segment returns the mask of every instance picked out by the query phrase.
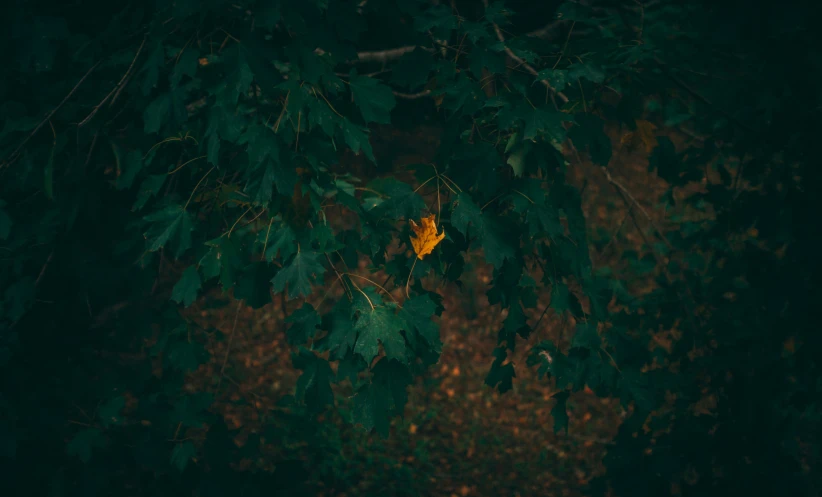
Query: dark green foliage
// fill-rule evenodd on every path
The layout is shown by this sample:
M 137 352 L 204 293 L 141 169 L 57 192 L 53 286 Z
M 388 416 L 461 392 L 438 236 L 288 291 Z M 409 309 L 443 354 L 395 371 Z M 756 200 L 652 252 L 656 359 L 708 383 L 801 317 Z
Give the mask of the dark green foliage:
M 318 474 L 328 488 L 344 493 L 354 485 L 330 470 L 343 442 L 327 420 L 340 418 L 386 437 L 408 401 L 407 388 L 436 361 L 442 349 L 437 316 L 447 312 L 428 278 L 467 288 L 472 251 L 480 251 L 494 271 L 486 292 L 490 304 L 506 312 L 485 383 L 503 393 L 515 387 L 514 350 L 540 331 L 528 316 L 546 311 L 573 322 L 573 335 L 531 347 L 528 364 L 555 387 L 554 432 L 574 432 L 574 396 L 584 389 L 619 400 L 627 414 L 604 459 L 606 473 L 589 489 L 592 495 L 648 496 L 813 495 L 820 493 L 820 337 L 813 319 L 820 300 L 818 139 L 820 130 L 820 45 L 813 2 L 737 6 L 724 2 L 462 2 L 329 0 L 321 2 L 48 3 L 12 1 L 2 12 L 0 27 L 11 41 L 1 55 L 0 101 L 0 460 L 8 495 L 316 495 Z M 261 429 L 240 448 L 218 412 L 252 407 L 228 394 L 232 336 L 201 328 L 194 313 L 229 292 L 246 307 L 260 308 L 282 298 L 288 315 L 278 325 L 293 348 L 292 365 L 301 372 L 293 395 L 260 416 Z M 650 223 L 620 180 L 631 170 L 620 163 L 623 132 L 640 132 L 640 120 L 656 127 L 641 140 L 650 152 L 647 169 L 666 183 L 664 228 Z M 612 240 L 597 235 L 585 217 L 578 171 L 597 173 L 582 182 L 615 188 L 643 244 L 608 257 Z M 392 170 L 397 142 L 379 143 L 394 132 L 433 128 L 440 139 L 422 165 Z M 448 237 L 422 261 L 393 248 L 410 249 L 408 222 L 433 213 Z M 410 288 L 398 303 L 359 273 L 360 261 Z M 654 334 L 675 329 L 679 337 L 667 348 L 655 345 Z M 533 16 L 546 33 L 519 26 L 521 9 Z M 707 415 L 697 407 L 706 398 L 716 405 Z

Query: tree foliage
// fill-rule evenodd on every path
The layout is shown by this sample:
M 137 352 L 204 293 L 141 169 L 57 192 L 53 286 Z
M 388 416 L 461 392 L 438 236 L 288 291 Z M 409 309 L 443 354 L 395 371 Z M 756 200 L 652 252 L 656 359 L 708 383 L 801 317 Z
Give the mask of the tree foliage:
M 819 61 L 810 5 L 748 6 L 744 15 L 721 2 L 592 2 L 242 1 L 127 3 L 13 2 L 0 19 L 12 42 L 0 55 L 5 73 L 0 84 L 0 257 L 0 452 L 14 494 L 109 495 L 214 495 L 311 494 L 303 456 L 239 470 L 254 444 L 239 448 L 213 406 L 227 402 L 224 360 L 212 351 L 230 349 L 232 336 L 203 328 L 187 309 L 208 294 L 229 293 L 255 309 L 284 295 L 293 365 L 302 372 L 292 398 L 266 417 L 268 443 L 311 446 L 317 459 L 330 444 L 321 418 L 331 412 L 386 437 L 407 402 L 407 389 L 441 353 L 438 317 L 445 314 L 435 280 L 463 284 L 465 256 L 477 251 L 493 269 L 488 301 L 508 313 L 489 361 L 488 386 L 511 390 L 518 367 L 507 358 L 534 331 L 523 310 L 550 311 L 576 324 L 569 345 L 544 340 L 532 350 L 528 364 L 556 386 L 555 432 L 568 431 L 567 401 L 586 386 L 601 396 L 619 398 L 630 412 L 605 457 L 606 472 L 590 489 L 598 495 L 803 495 L 819 492 L 820 375 L 816 354 L 821 344 L 810 320 L 818 291 L 819 203 L 815 142 L 820 123 Z M 623 273 L 591 262 L 610 243 L 590 230 L 573 173 L 583 159 L 619 194 L 644 237 L 643 254 L 621 254 L 633 269 L 651 258 L 652 292 L 630 292 L 639 269 Z M 650 152 L 649 170 L 667 183 L 666 205 L 677 214 L 660 230 L 615 175 L 611 129 L 629 129 Z M 430 161 L 393 170 L 394 152 L 376 147 L 379 134 L 433 124 L 442 136 Z M 438 244 L 423 258 L 415 256 L 410 235 L 422 219 L 433 220 Z M 388 275 L 407 298 L 397 301 L 362 268 Z M 667 350 L 651 340 L 659 329 L 680 334 Z M 203 388 L 186 388 L 187 374 L 208 370 Z M 708 415 L 697 407 L 708 397 L 717 405 Z

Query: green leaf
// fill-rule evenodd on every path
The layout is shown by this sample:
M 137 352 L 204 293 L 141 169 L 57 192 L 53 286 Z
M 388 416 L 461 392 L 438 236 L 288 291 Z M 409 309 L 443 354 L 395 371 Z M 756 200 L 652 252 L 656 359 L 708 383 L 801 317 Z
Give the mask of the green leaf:
M 253 201 L 262 205 L 267 205 L 271 198 L 275 186 L 278 194 L 290 196 L 293 192 L 297 177 L 293 165 L 283 163 L 280 159 L 280 152 L 277 142 L 277 136 L 270 127 L 259 125 L 252 125 L 240 138 L 238 143 L 247 145 L 247 150 L 251 174 L 245 191 L 250 193 Z
M 300 401 L 305 403 L 311 413 L 318 413 L 327 405 L 334 405 L 334 396 L 330 384 L 334 379 L 334 374 L 328 362 L 302 347 L 298 353 L 292 354 L 293 366 L 303 371 L 296 384 L 295 397 Z
M 434 62 L 433 56 L 418 46 L 412 51 L 404 54 L 393 68 L 391 75 L 391 81 L 395 84 L 403 87 L 409 90 L 412 90 L 423 85 L 428 81 L 430 72 L 433 66 Z
M 470 68 L 475 78 L 479 80 L 486 77 L 483 73 L 483 68 L 493 74 L 501 74 L 505 72 L 505 55 L 488 49 L 474 46 L 468 56 Z
M 198 272 L 196 266 L 190 265 L 183 273 L 180 279 L 172 289 L 171 300 L 184 305 L 184 307 L 188 307 L 196 300 L 198 292 L 201 287 L 201 280 Z
M 551 414 L 554 420 L 553 430 L 555 434 L 564 429 L 568 433 L 568 427 L 569 419 L 567 411 L 567 401 L 570 395 L 570 393 L 566 390 L 562 390 L 551 397 L 557 400 L 554 406 L 551 410 Z
M 533 109 L 524 117 L 525 126 L 523 132 L 523 138 L 527 140 L 531 140 L 543 133 L 558 143 L 564 142 L 566 133 L 563 122 L 573 121 L 568 114 L 547 108 L 538 107 Z
M 426 207 L 424 200 L 407 184 L 390 177 L 372 181 L 368 186 L 369 189 L 379 192 L 388 198 L 383 199 L 372 211 L 377 217 L 386 217 L 390 219 L 418 219 Z
M 4 313 L 3 317 L 7 319 L 11 322 L 16 322 L 30 309 L 34 301 L 36 287 L 34 278 L 26 276 L 10 283 L 3 294 L 5 302 L 0 301 L 4 306 Z
M 655 171 L 663 179 L 669 183 L 676 185 L 680 184 L 679 177 L 684 168 L 674 146 L 672 141 L 666 136 L 661 136 L 657 138 L 657 145 L 652 152 L 649 158 L 648 171 Z
M 405 340 L 401 333 L 403 322 L 395 313 L 393 309 L 383 306 L 376 306 L 375 308 L 362 312 L 357 320 L 355 327 L 359 334 L 353 351 L 362 356 L 365 361 L 370 364 L 379 352 L 379 342 L 383 345 L 387 357 L 402 362 L 407 362 Z
M 402 308 L 399 312 L 400 317 L 408 324 L 404 326 L 408 332 L 408 328 L 412 328 L 438 353 L 441 349 L 440 330 L 436 323 L 432 319 L 435 314 L 436 306 L 427 294 L 414 296 L 410 299 L 405 301 Z
M 77 433 L 66 446 L 66 453 L 70 456 L 76 456 L 84 463 L 88 463 L 92 454 L 93 448 L 100 448 L 105 446 L 106 442 L 100 430 L 95 428 L 87 428 Z
M 351 305 L 347 299 L 341 299 L 335 306 L 332 311 L 328 316 L 328 325 L 329 332 L 324 341 L 324 345 L 327 349 L 332 351 L 332 356 L 338 358 L 342 358 L 347 356 L 349 351 L 352 351 L 356 342 L 357 332 L 354 326 L 354 322 L 351 316 L 353 311 Z
M 209 393 L 205 392 L 200 392 L 190 395 L 184 395 L 178 400 L 174 404 L 170 417 L 173 423 L 181 423 L 185 426 L 195 428 L 199 428 L 211 417 L 206 410 L 213 404 L 214 400 L 213 396 Z
M 168 119 L 170 110 L 172 106 L 171 97 L 170 93 L 164 93 L 151 102 L 145 109 L 143 114 L 144 128 L 144 132 L 150 134 L 159 132 L 162 127 Z
M 655 409 L 660 405 L 662 398 L 655 391 L 649 379 L 650 375 L 636 371 L 628 370 L 623 371 L 620 383 L 622 400 L 624 405 L 627 405 L 628 401 L 633 400 L 640 411 L 647 413 Z
M 361 357 L 354 354 L 349 354 L 339 360 L 337 371 L 336 380 L 338 382 L 348 379 L 353 387 L 358 386 L 358 377 L 360 373 L 368 368 L 368 366 Z
M 246 43 L 241 44 L 237 44 L 225 51 L 225 75 L 215 91 L 217 106 L 233 110 L 240 96 L 245 95 L 254 77 L 254 74 L 249 66 L 244 50 Z
M 192 77 L 195 75 L 198 65 L 198 60 L 200 56 L 199 52 L 193 48 L 187 47 L 178 55 L 170 77 L 170 82 L 173 87 L 177 87 L 184 76 Z
M 581 78 L 586 79 L 594 83 L 602 83 L 605 78 L 605 74 L 601 68 L 589 63 L 573 64 L 568 70 L 568 78 L 572 80 L 577 80 Z
M 359 76 L 352 68 L 349 84 L 355 103 L 359 108 L 362 115 L 366 123 L 375 122 L 381 124 L 390 124 L 390 111 L 396 106 L 396 101 L 391 89 L 381 83 L 377 80 L 366 76 Z
M 156 251 L 167 246 L 171 249 L 176 257 L 180 257 L 191 245 L 191 233 L 194 228 L 190 214 L 180 205 L 172 205 L 143 218 L 150 223 L 148 230 L 144 234 L 148 242 L 148 251 Z
M 330 226 L 326 224 L 317 224 L 311 231 L 311 238 L 312 244 L 316 250 L 323 253 L 334 252 L 345 247 L 336 238 Z
M 132 211 L 140 211 L 150 199 L 158 194 L 168 176 L 167 174 L 159 174 L 157 175 L 151 175 L 142 181 L 137 194 L 137 198 L 132 208 Z
M 268 238 L 265 253 L 266 260 L 272 261 L 279 256 L 282 260 L 286 260 L 296 253 L 297 249 L 296 236 L 293 230 L 289 225 L 281 224 L 278 228 L 274 227 L 271 232 L 267 234 Z
M 255 124 L 248 127 L 246 131 L 239 139 L 238 144 L 243 144 L 247 145 L 246 149 L 248 156 L 249 164 L 256 166 L 269 159 L 277 160 L 279 156 L 279 148 L 277 142 L 277 137 L 271 128 L 259 124 Z
M 303 344 L 316 335 L 317 327 L 321 321 L 320 316 L 312 305 L 308 303 L 304 303 L 302 307 L 292 313 L 286 318 L 285 322 L 291 325 L 287 331 L 287 337 L 290 344 Z
M 171 454 L 170 460 L 171 464 L 177 468 L 181 473 L 185 469 L 189 462 L 196 454 L 196 449 L 194 445 L 191 441 L 186 441 L 181 443 L 176 444 Z
M 141 89 L 144 96 L 148 96 L 156 86 L 159 80 L 159 75 L 165 63 L 165 49 L 159 40 L 152 42 L 152 49 L 148 53 L 146 60 L 141 71 L 144 76 L 141 85 Z
M 529 227 L 529 235 L 533 237 L 542 234 L 546 234 L 552 240 L 563 236 L 565 232 L 564 228 L 561 223 L 557 209 L 544 205 L 534 204 L 529 207 L 526 216 L 526 220 Z
M 318 261 L 317 254 L 300 251 L 291 260 L 289 264 L 283 267 L 271 281 L 276 292 L 283 292 L 288 285 L 288 292 L 289 300 L 302 296 L 308 296 L 312 293 L 311 283 L 315 281 L 324 274 L 325 270 L 324 266 Z
M 119 424 L 121 420 L 120 415 L 121 410 L 125 407 L 126 399 L 122 396 L 116 396 L 100 406 L 97 412 L 100 420 L 104 427 L 108 427 L 107 426 Z
M 235 298 L 241 299 L 252 308 L 257 309 L 271 303 L 271 288 L 270 281 L 275 273 L 275 269 L 271 264 L 261 261 L 257 261 L 245 267 L 240 273 L 236 279 L 234 290 L 234 294 Z
M 499 393 L 504 393 L 512 389 L 512 379 L 516 376 L 513 363 L 503 364 L 507 356 L 506 350 L 501 347 L 497 347 L 493 352 L 495 359 L 485 380 L 485 384 L 493 388 L 498 386 Z
M 570 294 L 566 285 L 559 281 L 555 280 L 552 282 L 551 295 L 551 301 L 550 306 L 559 314 L 571 309 Z
M 483 246 L 485 258 L 488 262 L 496 267 L 501 267 L 504 261 L 515 257 L 515 249 L 510 243 L 511 237 L 504 234 L 500 223 L 489 215 L 484 214 L 473 202 L 467 193 L 462 192 L 457 195 L 456 204 L 452 212 L 451 219 L 451 224 L 467 237 L 469 230 L 469 224 Z
M 605 166 L 609 163 L 612 152 L 612 148 L 610 138 L 604 133 L 604 122 L 600 117 L 590 114 L 576 114 L 576 121 L 577 125 L 572 128 L 569 133 L 569 137 L 573 140 L 575 146 L 579 149 L 587 150 L 593 162 L 600 165 Z
M 384 438 L 388 436 L 390 425 L 390 418 L 401 414 L 407 399 L 407 387 L 411 383 L 412 378 L 406 367 L 399 363 L 385 358 L 380 360 L 374 368 L 372 382 L 360 388 L 354 398 L 352 409 L 352 421 L 356 424 L 360 424 L 368 431 L 375 429 Z
M 592 321 L 582 322 L 577 324 L 575 333 L 572 339 L 571 346 L 585 348 L 592 350 L 598 350 L 601 344 L 601 339 L 597 331 L 597 323 Z
M 516 147 L 515 151 L 511 153 L 506 161 L 506 163 L 510 165 L 513 171 L 515 177 L 522 177 L 525 171 L 526 166 L 526 162 L 525 160 L 530 150 L 530 144 L 526 142 L 521 145 L 523 146 Z
M 482 234 L 480 238 L 482 243 L 485 258 L 488 262 L 496 267 L 501 267 L 503 263 L 506 259 L 515 259 L 515 251 L 510 242 L 513 238 L 504 234 L 499 223 L 491 218 L 486 216 L 483 226 Z
M 194 371 L 207 361 L 209 356 L 202 344 L 195 341 L 191 341 L 181 336 L 180 338 L 172 341 L 165 347 L 165 353 L 170 365 L 182 371 L 189 372 Z
M 478 231 L 482 229 L 483 223 L 482 212 L 467 193 L 461 191 L 457 196 L 451 218 L 451 222 L 454 227 L 463 234 L 467 236 L 469 225 L 473 225 L 474 229 Z
M 568 71 L 564 70 L 545 69 L 538 72 L 537 79 L 540 80 L 546 80 L 555 90 L 559 92 L 564 90 L 568 83 L 569 78 Z
M 227 291 L 232 288 L 236 280 L 243 262 L 244 262 L 235 238 L 230 238 L 226 236 L 221 236 L 205 243 L 212 248 L 203 256 L 199 262 L 199 268 L 204 281 L 207 281 L 219 275 L 224 290 Z
M 376 427 L 378 432 L 383 438 L 387 438 L 390 426 L 389 415 L 390 410 L 386 405 L 385 394 L 379 386 L 372 383 L 361 387 L 354 396 L 352 408 L 352 422 L 355 424 L 361 424 L 366 431 L 370 431 Z
M 362 151 L 369 160 L 375 163 L 375 159 L 369 139 L 369 134 L 367 129 L 363 129 L 346 119 L 341 122 L 340 129 L 345 142 L 354 153 L 358 154 Z

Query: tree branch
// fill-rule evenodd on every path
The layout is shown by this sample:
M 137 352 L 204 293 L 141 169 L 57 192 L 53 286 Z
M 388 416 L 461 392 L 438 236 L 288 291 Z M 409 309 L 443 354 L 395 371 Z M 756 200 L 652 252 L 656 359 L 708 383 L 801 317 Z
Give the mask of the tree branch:
M 503 43 L 506 54 L 533 75 L 538 76 L 538 72 L 535 68 L 519 57 L 509 48 L 505 44 L 506 40 L 500 28 L 496 23 L 492 22 L 493 27 L 499 40 Z M 549 82 L 543 79 L 538 80 L 551 92 L 559 98 L 563 103 L 567 103 L 569 100 L 565 94 L 556 90 Z M 488 8 L 488 0 L 483 0 L 484 7 Z
M 612 177 L 609 172 L 605 167 L 601 167 L 609 183 L 615 187 L 626 202 L 629 208 L 629 214 L 633 215 L 630 207 L 635 206 L 639 209 L 649 222 L 656 232 L 659 237 L 663 240 L 668 248 L 673 250 L 673 246 L 649 214 L 636 199 L 626 187 Z
M 3 164 L 0 164 L 0 169 L 7 167 L 14 163 L 19 155 L 18 154 L 21 150 L 28 142 L 42 127 L 45 123 L 49 121 L 54 114 L 62 107 L 77 90 L 87 78 L 96 68 L 102 60 L 94 64 L 85 74 L 65 97 L 35 128 L 18 146 L 7 159 Z
M 399 92 L 394 90 L 393 93 L 396 97 L 403 99 L 410 100 L 421 98 L 428 96 L 432 93 L 431 90 L 425 90 L 420 92 L 411 94 Z
M 366 51 L 357 53 L 359 63 L 360 62 L 386 62 L 390 60 L 398 58 L 405 54 L 414 50 L 417 46 L 404 46 L 406 47 L 401 47 L 379 51 Z

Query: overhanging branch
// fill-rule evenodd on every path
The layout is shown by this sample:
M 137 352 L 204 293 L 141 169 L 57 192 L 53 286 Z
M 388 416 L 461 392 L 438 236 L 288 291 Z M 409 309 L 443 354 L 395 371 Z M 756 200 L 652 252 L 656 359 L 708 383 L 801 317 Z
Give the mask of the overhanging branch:
M 506 54 L 533 75 L 538 77 L 538 72 L 535 68 L 519 57 L 509 48 L 505 44 L 506 40 L 500 28 L 496 23 L 492 22 L 492 25 L 496 33 L 497 37 L 503 44 Z M 547 81 L 543 79 L 538 80 L 551 92 L 565 104 L 569 101 L 568 97 L 563 93 L 557 90 Z M 484 7 L 488 8 L 488 0 L 483 0 Z

